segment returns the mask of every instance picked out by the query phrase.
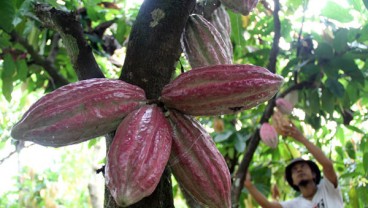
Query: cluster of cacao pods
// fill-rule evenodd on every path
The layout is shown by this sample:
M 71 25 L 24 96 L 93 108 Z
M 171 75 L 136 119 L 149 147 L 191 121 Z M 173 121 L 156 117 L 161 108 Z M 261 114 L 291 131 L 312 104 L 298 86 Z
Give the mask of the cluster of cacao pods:
M 261 67 L 249 65 L 216 65 L 191 70 L 182 74 L 164 87 L 159 99 L 164 105 L 164 109 L 147 101 L 143 90 L 137 86 L 129 84 L 120 80 L 96 79 L 85 80 L 64 86 L 46 95 L 32 105 L 22 118 L 13 128 L 11 134 L 14 139 L 32 141 L 41 145 L 57 147 L 78 143 L 107 133 L 116 130 L 115 136 L 108 153 L 105 173 L 107 186 L 119 206 L 128 206 L 151 194 L 155 190 L 167 163 L 181 186 L 201 204 L 212 207 L 231 207 L 230 194 L 230 174 L 225 161 L 209 135 L 191 115 L 218 115 L 236 112 L 253 107 L 271 98 L 277 92 L 283 81 L 282 77 L 274 74 Z M 166 117 L 163 111 L 168 111 Z
M 294 91 L 290 93 L 289 93 L 287 97 L 283 98 L 277 98 L 275 102 L 276 102 L 276 108 L 273 113 L 272 118 L 272 125 L 268 123 L 263 123 L 260 129 L 260 137 L 263 142 L 267 145 L 273 148 L 277 147 L 278 141 L 278 135 L 287 136 L 289 132 L 285 132 L 284 127 L 284 126 L 291 125 L 291 121 L 289 120 L 288 115 L 290 115 L 294 107 L 294 105 L 297 101 L 297 93 L 298 92 Z
M 292 92 L 288 94 L 285 98 L 277 98 L 275 102 L 276 104 L 276 108 L 273 113 L 272 118 L 272 125 L 268 123 L 264 123 L 261 125 L 260 132 L 260 137 L 263 142 L 267 145 L 275 149 L 278 143 L 278 135 L 287 136 L 289 132 L 285 132 L 283 126 L 291 125 L 291 121 L 288 119 L 288 115 L 292 113 L 294 106 L 297 101 L 298 97 L 297 91 L 292 91 Z

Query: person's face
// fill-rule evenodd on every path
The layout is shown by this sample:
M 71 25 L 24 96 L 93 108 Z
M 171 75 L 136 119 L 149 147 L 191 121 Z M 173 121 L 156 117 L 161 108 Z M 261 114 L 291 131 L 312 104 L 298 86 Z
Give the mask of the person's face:
M 316 176 L 314 172 L 313 173 L 309 165 L 305 162 L 299 162 L 295 164 L 294 164 L 291 170 L 293 184 L 297 186 L 299 185 L 301 181 L 307 181 L 314 180 Z

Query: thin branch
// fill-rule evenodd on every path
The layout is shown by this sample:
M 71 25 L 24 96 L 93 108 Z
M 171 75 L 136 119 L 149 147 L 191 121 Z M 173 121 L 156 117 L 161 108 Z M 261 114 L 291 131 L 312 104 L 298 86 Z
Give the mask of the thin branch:
M 92 33 L 97 34 L 98 37 L 102 39 L 102 37 L 107 28 L 108 28 L 114 24 L 116 20 L 109 20 L 111 21 L 107 21 L 100 24 L 93 29 L 90 33 Z
M 314 88 L 315 86 L 313 81 L 305 81 L 298 83 L 291 86 L 285 90 L 281 93 L 278 94 L 278 97 L 283 97 L 287 95 L 289 93 L 295 90 L 297 90 L 309 88 Z
M 83 29 L 75 14 L 58 10 L 42 4 L 36 4 L 34 8 L 35 13 L 45 26 L 50 28 L 54 30 L 59 33 L 67 50 L 68 54 L 70 58 L 79 80 L 87 79 L 92 78 L 100 78 L 104 77 L 93 55 L 92 50 L 84 38 Z
M 301 27 L 298 34 L 297 47 L 297 57 L 299 57 L 300 50 L 302 46 L 301 42 L 301 38 L 304 25 L 305 19 L 305 12 L 307 8 L 308 0 L 306 0 L 305 2 L 304 0 L 303 10 L 303 14 L 301 23 Z
M 13 155 L 19 152 L 20 151 L 16 148 L 15 150 L 11 152 L 6 156 L 0 160 L 0 165 L 8 159 Z M 24 148 L 28 148 L 34 145 L 36 143 L 32 143 L 28 145 L 23 147 Z
M 240 164 L 237 172 L 235 176 L 232 188 L 232 199 L 233 207 L 239 207 L 239 200 L 241 192 L 245 178 L 249 165 L 256 150 L 260 141 L 259 132 L 258 128 L 253 134 L 251 138 L 244 156 Z M 276 69 L 276 65 L 277 57 L 279 50 L 279 41 L 281 34 L 281 30 L 280 21 L 278 13 L 280 9 L 280 5 L 279 0 L 274 0 L 274 9 L 273 13 L 274 21 L 274 26 L 275 34 L 273 39 L 273 43 L 269 59 L 268 68 L 271 72 L 275 73 Z M 260 121 L 260 123 L 267 122 L 273 113 L 273 109 L 275 105 L 275 100 L 276 96 L 274 96 L 268 103 Z
M 279 42 L 281 34 L 281 25 L 279 15 L 280 5 L 279 0 L 274 0 L 274 9 L 273 13 L 274 25 L 274 34 L 272 47 L 269 58 L 269 62 L 267 66 L 268 70 L 274 73 L 276 72 L 276 68 L 277 56 L 279 52 Z
M 39 54 L 24 38 L 20 36 L 14 31 L 10 33 L 12 39 L 21 44 L 27 51 L 29 53 L 36 64 L 42 66 L 47 72 L 50 76 L 51 78 L 50 82 L 51 81 L 56 88 L 65 85 L 69 83 L 58 71 L 52 63 L 44 57 Z

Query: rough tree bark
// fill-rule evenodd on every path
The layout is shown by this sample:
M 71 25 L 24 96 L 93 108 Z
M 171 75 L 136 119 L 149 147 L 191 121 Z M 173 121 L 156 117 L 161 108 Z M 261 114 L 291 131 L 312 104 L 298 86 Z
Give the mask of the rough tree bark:
M 193 11 L 195 4 L 195 0 L 146 0 L 141 7 L 135 23 L 134 23 L 128 44 L 127 53 L 120 79 L 139 86 L 144 89 L 148 98 L 154 100 L 158 98 L 162 89 L 170 80 L 180 56 L 180 38 L 189 15 Z M 41 5 L 36 5 L 35 10 L 36 14 L 44 24 L 58 32 L 61 36 L 73 64 L 75 70 L 80 80 L 98 77 L 104 77 L 96 63 L 90 47 L 86 43 L 83 37 L 83 31 L 74 14 L 60 11 Z M 174 207 L 173 202 L 171 182 L 171 175 L 168 169 L 166 169 L 157 188 L 152 195 L 129 207 Z M 105 207 L 113 208 L 118 207 L 105 187 Z M 110 147 L 113 133 L 106 137 L 107 150 Z

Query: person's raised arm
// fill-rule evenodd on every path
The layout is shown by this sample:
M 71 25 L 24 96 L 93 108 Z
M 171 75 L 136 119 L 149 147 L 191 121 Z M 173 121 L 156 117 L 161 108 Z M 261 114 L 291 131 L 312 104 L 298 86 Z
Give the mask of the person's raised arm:
M 313 156 L 317 161 L 318 163 L 322 165 L 323 169 L 324 177 L 328 179 L 335 187 L 336 188 L 338 184 L 337 176 L 335 170 L 334 170 L 332 161 L 326 157 L 322 150 L 307 139 L 301 132 L 294 124 L 289 124 L 291 125 L 284 125 L 282 126 L 282 130 L 287 133 L 287 135 L 293 138 L 303 144 Z
M 281 204 L 280 204 L 277 202 L 270 202 L 256 187 L 252 184 L 251 179 L 249 172 L 247 172 L 246 179 L 244 183 L 245 189 L 246 187 L 248 191 L 258 204 L 264 208 L 282 208 Z

